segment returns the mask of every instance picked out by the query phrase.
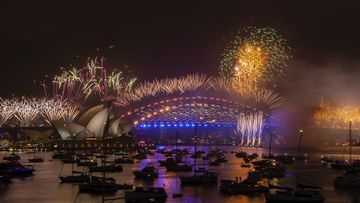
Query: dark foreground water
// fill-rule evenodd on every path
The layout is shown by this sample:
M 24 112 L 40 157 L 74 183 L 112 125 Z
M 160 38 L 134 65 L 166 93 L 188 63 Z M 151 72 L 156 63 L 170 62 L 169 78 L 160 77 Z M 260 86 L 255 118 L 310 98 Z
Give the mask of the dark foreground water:
M 58 177 L 61 166 L 60 160 L 51 160 L 52 153 L 40 153 L 37 155 L 45 157 L 45 162 L 34 164 L 36 171 L 33 176 L 28 177 L 21 179 L 13 179 L 13 183 L 8 185 L 0 185 L 0 203 L 66 203 L 70 202 L 77 203 L 90 203 L 101 202 L 101 196 L 78 193 L 78 186 L 75 184 L 60 184 Z M 261 203 L 265 202 L 263 195 L 248 196 L 244 195 L 227 196 L 220 194 L 217 186 L 191 186 L 181 187 L 178 176 L 187 173 L 179 173 L 165 172 L 164 168 L 159 169 L 160 174 L 158 179 L 150 183 L 135 180 L 132 171 L 141 168 L 150 162 L 158 166 L 157 160 L 166 158 L 161 154 L 157 154 L 136 164 L 123 164 L 124 171 L 120 173 L 108 173 L 107 175 L 115 178 L 118 183 L 132 183 L 136 186 L 159 186 L 164 187 L 169 196 L 166 202 L 176 202 L 215 203 L 220 202 L 235 203 Z M 332 183 L 336 176 L 340 175 L 341 173 L 320 165 L 319 158 L 322 155 L 329 155 L 340 158 L 346 158 L 348 157 L 343 148 L 337 148 L 305 148 L 301 151 L 308 153 L 311 157 L 310 161 L 301 163 L 299 169 L 301 178 L 303 182 L 317 185 L 323 187 L 322 193 L 326 199 L 325 202 L 334 203 L 340 203 L 350 202 L 356 197 L 360 197 L 360 188 L 342 190 L 335 188 Z M 228 152 L 227 155 L 229 162 L 218 166 L 209 166 L 210 171 L 214 171 L 219 172 L 219 179 L 234 179 L 236 176 L 245 178 L 249 169 L 240 167 L 241 160 Z M 295 164 L 289 167 L 286 177 L 276 180 L 288 186 L 294 186 L 296 178 L 295 173 Z M 65 164 L 61 175 L 71 174 L 71 164 Z M 19 153 L 24 163 L 33 155 L 30 153 Z M 244 149 L 249 152 L 266 153 L 266 149 Z M 294 152 L 293 148 L 273 150 L 280 153 L 289 152 Z M 243 150 L 238 147 L 222 147 L 222 149 L 229 151 L 234 150 L 238 151 Z M 354 148 L 354 158 L 360 158 L 360 148 Z M 123 191 L 120 191 L 108 198 L 124 197 Z M 183 193 L 183 198 L 172 198 L 172 193 Z M 207 168 L 207 161 L 198 160 L 198 166 L 205 165 Z M 0 160 L 4 156 L 9 154 L 1 151 Z M 114 200 L 113 202 L 124 202 L 124 200 Z M 206 151 L 208 147 L 202 148 Z M 188 161 L 193 161 L 188 157 Z

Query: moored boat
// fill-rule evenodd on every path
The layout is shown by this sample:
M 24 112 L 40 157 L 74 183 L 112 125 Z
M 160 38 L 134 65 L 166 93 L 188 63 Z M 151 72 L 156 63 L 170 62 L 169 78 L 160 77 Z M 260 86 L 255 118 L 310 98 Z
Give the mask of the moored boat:
M 196 174 L 189 176 L 182 176 L 180 177 L 181 183 L 182 185 L 191 184 L 215 184 L 217 183 L 217 179 L 218 175 L 216 173 L 210 172 L 203 172 L 205 173 Z
M 134 189 L 136 190 L 130 191 L 125 191 L 125 200 L 127 203 L 130 202 L 148 202 L 151 200 L 154 202 L 165 202 L 168 196 L 167 195 L 163 187 L 153 187 L 146 189 L 145 189 L 141 187 L 138 187 Z
M 267 192 L 268 190 L 268 188 L 264 186 L 257 184 L 251 184 L 244 182 L 240 182 L 236 180 L 221 180 L 220 189 L 221 192 L 227 194 L 231 195 L 234 194 L 241 194 L 258 193 Z
M 139 170 L 133 171 L 133 175 L 134 174 L 136 178 L 150 180 L 154 179 L 158 177 L 158 171 L 154 168 L 156 167 L 151 166 L 147 166 L 145 167 L 141 170 Z

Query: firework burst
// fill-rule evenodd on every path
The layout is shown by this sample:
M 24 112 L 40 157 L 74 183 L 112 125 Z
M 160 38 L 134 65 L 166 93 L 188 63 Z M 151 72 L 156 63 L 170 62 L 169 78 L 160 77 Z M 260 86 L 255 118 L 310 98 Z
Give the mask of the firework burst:
M 261 83 L 266 82 L 278 76 L 281 76 L 285 74 L 284 68 L 289 58 L 288 53 L 290 48 L 286 46 L 286 40 L 281 37 L 273 28 L 249 28 L 243 31 L 241 38 L 239 34 L 228 48 L 220 63 L 220 74 L 222 77 L 232 81 L 233 85 L 240 91 L 250 91 Z
M 351 105 L 338 105 L 331 103 L 322 100 L 319 105 L 318 109 L 315 111 L 314 116 L 314 120 L 316 125 L 326 128 L 335 128 L 344 129 L 348 128 L 349 124 L 350 120 L 351 122 L 352 120 L 353 128 L 358 129 L 360 128 L 360 108 L 359 106 Z
M 52 90 L 44 83 L 41 84 L 45 93 L 45 96 L 58 99 L 76 102 L 80 102 L 79 105 L 92 95 L 95 95 L 104 101 L 116 98 L 116 97 L 124 94 L 125 92 L 130 91 L 137 79 L 133 77 L 127 77 L 123 71 L 116 71 L 118 70 L 108 71 L 103 65 L 103 59 L 99 60 L 96 58 L 93 60 L 89 60 L 86 65 L 86 66 L 81 69 L 73 68 L 69 70 L 64 70 L 61 74 L 54 76 L 52 83 Z
M 11 108 L 12 99 L 4 99 L 0 98 L 0 127 L 4 125 L 8 120 L 12 118 L 14 113 L 13 110 L 15 109 Z

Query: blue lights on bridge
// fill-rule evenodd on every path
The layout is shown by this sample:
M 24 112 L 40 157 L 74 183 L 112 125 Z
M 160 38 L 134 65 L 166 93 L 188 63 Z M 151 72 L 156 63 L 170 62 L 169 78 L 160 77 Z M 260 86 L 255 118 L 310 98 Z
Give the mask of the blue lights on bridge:
M 224 123 L 196 123 L 198 124 L 191 122 L 174 122 L 170 123 L 158 122 L 144 122 L 139 125 L 140 128 L 194 128 L 195 126 L 200 127 L 205 127 L 203 128 L 211 127 L 215 127 L 232 128 L 236 128 L 236 124 Z

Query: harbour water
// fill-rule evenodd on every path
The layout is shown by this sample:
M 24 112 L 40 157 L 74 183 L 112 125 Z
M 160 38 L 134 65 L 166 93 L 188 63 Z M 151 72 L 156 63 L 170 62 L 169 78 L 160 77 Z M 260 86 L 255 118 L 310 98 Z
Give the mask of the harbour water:
M 52 152 L 37 153 L 45 158 L 45 162 L 34 164 L 35 171 L 33 176 L 27 177 L 20 179 L 13 179 L 12 183 L 8 185 L 0 185 L 0 203 L 49 203 L 96 203 L 101 202 L 101 196 L 78 193 L 78 186 L 75 184 L 61 184 L 58 178 L 62 163 L 58 160 L 52 160 Z M 188 202 L 201 203 L 223 202 L 230 203 L 261 203 L 266 202 L 262 194 L 252 196 L 242 195 L 235 195 L 229 196 L 221 194 L 217 186 L 181 186 L 178 176 L 192 173 L 180 173 L 166 172 L 164 168 L 159 168 L 159 178 L 151 182 L 146 182 L 135 180 L 132 171 L 140 169 L 148 164 L 159 165 L 158 160 L 162 160 L 166 158 L 161 154 L 155 154 L 147 159 L 135 164 L 122 164 L 124 172 L 110 173 L 106 175 L 116 178 L 117 183 L 132 183 L 136 186 L 157 186 L 164 187 L 168 195 L 167 202 L 172 203 Z M 310 157 L 309 161 L 302 161 L 299 165 L 299 173 L 302 183 L 312 184 L 323 188 L 322 193 L 325 198 L 325 202 L 332 203 L 344 203 L 351 202 L 355 198 L 360 197 L 359 188 L 342 189 L 334 188 L 333 181 L 337 176 L 343 173 L 325 167 L 321 165 L 319 159 L 321 155 L 330 155 L 335 158 L 343 159 L 349 158 L 343 147 L 324 147 L 322 148 L 304 148 L 302 151 L 307 153 Z M 241 168 L 240 164 L 242 160 L 235 157 L 230 151 L 240 151 L 245 149 L 238 147 L 218 147 L 228 152 L 226 154 L 229 163 L 224 163 L 219 166 L 210 166 L 209 170 L 214 171 L 219 173 L 219 179 L 234 179 L 237 177 L 245 178 L 249 168 Z M 295 186 L 296 182 L 296 163 L 289 166 L 285 177 L 275 180 L 287 186 Z M 123 202 L 124 191 L 118 191 L 117 193 L 106 198 L 121 198 L 110 202 Z M 274 149 L 274 153 L 293 153 L 295 148 Z M 22 158 L 23 164 L 34 155 L 30 153 L 18 153 Z M 62 171 L 62 175 L 66 175 L 71 173 L 71 164 L 65 164 Z M 353 147 L 353 158 L 360 158 L 360 148 Z M 249 149 L 244 150 L 248 152 L 267 153 L 266 149 Z M 198 159 L 198 167 L 207 167 L 207 161 Z M 182 193 L 184 197 L 176 198 L 172 197 L 172 193 Z M 9 154 L 6 152 L 0 152 L 0 158 Z M 189 156 L 184 159 L 192 163 L 192 160 Z M 207 146 L 202 148 L 206 151 L 209 150 Z

